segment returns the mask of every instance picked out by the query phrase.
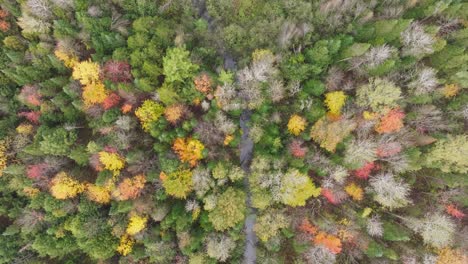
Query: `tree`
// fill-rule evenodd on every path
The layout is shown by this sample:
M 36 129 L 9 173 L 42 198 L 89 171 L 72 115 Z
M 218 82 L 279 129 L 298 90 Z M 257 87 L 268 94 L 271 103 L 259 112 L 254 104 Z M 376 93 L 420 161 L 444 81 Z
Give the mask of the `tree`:
M 42 102 L 41 99 L 41 95 L 37 86 L 33 85 L 25 85 L 21 90 L 20 94 L 19 95 L 19 99 L 25 103 L 32 106 L 40 106 Z
M 189 57 L 190 53 L 183 47 L 176 47 L 167 50 L 166 55 L 163 59 L 163 72 L 165 76 L 165 81 L 170 83 L 177 82 L 184 82 L 195 74 L 199 67 L 191 62 Z
M 236 225 L 244 220 L 246 207 L 245 202 L 245 193 L 241 190 L 230 187 L 218 197 L 215 208 L 209 212 L 208 217 L 214 228 L 218 231 L 224 231 Z
M 375 112 L 383 113 L 386 110 L 390 108 L 394 108 L 398 106 L 397 102 L 401 97 L 401 91 L 399 87 L 395 86 L 392 82 L 379 78 L 369 79 L 369 84 L 364 85 L 358 88 L 356 94 L 356 103 L 360 106 L 365 107 L 369 107 Z
M 110 60 L 105 63 L 103 70 L 104 78 L 109 80 L 114 83 L 127 83 L 131 82 L 133 78 L 131 74 L 131 68 L 130 66 L 127 62 Z
M 104 109 L 107 110 L 112 108 L 113 107 L 117 106 L 121 100 L 120 96 L 115 93 L 111 93 L 106 97 L 102 103 Z
M 259 237 L 261 241 L 266 242 L 271 238 L 278 235 L 279 231 L 284 228 L 288 227 L 288 221 L 286 215 L 279 211 L 266 211 L 261 215 L 257 217 L 254 228 L 255 233 Z
M 426 55 L 431 53 L 434 51 L 433 46 L 436 43 L 433 37 L 424 31 L 422 25 L 417 22 L 413 22 L 405 31 L 401 33 L 401 41 L 403 45 L 403 54 L 418 57 Z
M 85 185 L 76 180 L 72 178 L 65 172 L 60 172 L 53 178 L 51 182 L 52 186 L 51 185 L 50 191 L 53 196 L 58 199 L 66 199 L 75 197 L 81 193 L 85 190 Z
M 333 92 L 330 92 L 325 95 L 325 103 L 329 109 L 329 113 L 334 116 L 339 116 L 341 113 L 341 109 L 344 105 L 347 97 L 344 93 L 343 91 L 337 91 Z
M 0 177 L 2 176 L 3 172 L 7 165 L 7 157 L 8 141 L 4 139 L 3 139 L 1 140 L 0 141 Z
M 465 255 L 462 250 L 458 249 L 452 249 L 448 247 L 446 247 L 439 250 L 438 249 L 437 263 L 435 264 L 450 264 L 448 263 L 455 264 L 461 264 L 466 263 L 467 259 L 466 253 Z
M 207 94 L 211 92 L 212 81 L 210 77 L 206 74 L 201 74 L 194 79 L 195 88 L 199 91 L 203 93 Z
M 167 121 L 174 125 L 181 121 L 184 116 L 188 110 L 187 109 L 184 105 L 180 104 L 173 104 L 173 105 L 166 107 L 165 112 L 164 110 L 164 115 Z
M 119 200 L 123 200 L 136 199 L 141 193 L 144 187 L 146 182 L 146 178 L 142 173 L 131 178 L 126 178 L 119 184 L 117 188 L 112 194 L 112 196 Z
M 299 140 L 293 140 L 289 145 L 289 150 L 292 156 L 293 156 L 297 158 L 304 158 L 307 152 L 307 147 L 303 146 L 303 142 Z
M 345 187 L 345 190 L 348 195 L 354 200 L 357 201 L 361 201 L 363 198 L 363 189 L 359 186 L 353 182 L 351 183 Z
M 99 82 L 93 82 L 84 86 L 83 89 L 82 95 L 85 106 L 89 106 L 95 104 L 99 104 L 105 102 L 105 101 L 109 94 L 105 87 L 103 83 Z
M 57 155 L 66 155 L 70 152 L 70 148 L 74 145 L 77 138 L 77 134 L 73 131 L 68 131 L 63 128 L 57 128 L 53 129 L 45 129 L 41 136 L 41 141 L 39 142 L 39 146 L 41 151 L 46 154 Z
M 193 183 L 192 182 L 192 172 L 189 170 L 179 169 L 175 171 L 167 174 L 163 172 L 160 173 L 160 177 L 162 184 L 165 189 L 166 193 L 177 198 L 181 199 L 185 199 L 187 195 L 191 192 Z
M 436 248 L 440 249 L 449 246 L 453 243 L 454 239 L 455 232 L 456 226 L 454 222 L 447 216 L 439 213 L 429 213 L 423 219 L 407 218 L 405 220 L 406 225 L 422 236 L 425 243 Z
M 125 165 L 125 161 L 124 160 L 119 154 L 111 152 L 104 151 L 100 151 L 98 155 L 99 155 L 99 159 L 100 163 L 104 166 L 104 169 L 112 171 L 115 174 L 119 174 L 121 169 L 123 169 Z
M 217 260 L 221 262 L 225 262 L 231 255 L 232 251 L 235 249 L 236 245 L 234 241 L 228 236 L 223 234 L 219 234 L 215 233 L 208 236 L 206 240 L 206 251 L 208 256 Z
M 379 134 L 388 133 L 392 133 L 400 131 L 400 129 L 404 126 L 403 121 L 405 114 L 404 112 L 397 108 L 398 109 L 393 109 L 389 111 L 386 115 L 381 118 L 380 122 L 376 125 L 375 129 Z
M 138 118 L 139 119 L 144 130 L 147 132 L 149 131 L 152 123 L 158 120 L 160 116 L 164 113 L 164 107 L 158 103 L 154 101 L 150 100 L 145 100 L 141 106 L 135 110 L 135 114 Z
M 285 204 L 293 207 L 300 206 L 304 206 L 307 199 L 311 197 L 316 197 L 320 195 L 320 188 L 315 187 L 310 178 L 306 175 L 301 173 L 296 169 L 290 169 L 282 175 L 281 180 L 279 195 L 281 202 Z
M 353 121 L 345 119 L 341 119 L 336 121 L 332 121 L 327 117 L 321 117 L 312 127 L 310 134 L 313 140 L 318 142 L 321 147 L 331 152 L 335 152 L 336 147 L 338 143 L 339 143 L 355 129 L 356 125 Z
M 204 146 L 199 140 L 192 138 L 177 138 L 174 142 L 172 148 L 178 155 L 182 162 L 188 162 L 192 168 L 197 164 L 197 162 L 203 158 L 203 154 Z
M 287 127 L 289 132 L 294 135 L 297 136 L 302 132 L 305 130 L 307 124 L 306 120 L 302 117 L 298 115 L 292 115 L 289 120 L 288 123 Z
M 430 150 L 426 157 L 425 162 L 425 166 L 432 168 L 438 168 L 444 172 L 464 173 L 468 173 L 468 161 L 465 154 L 468 153 L 468 136 L 464 135 L 448 135 L 447 139 L 442 139 L 437 142 Z
M 98 64 L 91 61 L 92 60 L 86 60 L 88 61 L 84 61 L 80 62 L 73 67 L 73 71 L 72 76 L 74 79 L 79 80 L 82 85 L 87 85 L 92 84 L 98 82 L 98 81 L 100 77 L 100 68 Z
M 328 250 L 334 254 L 339 254 L 342 250 L 342 245 L 341 240 L 337 237 L 335 236 L 321 231 L 315 236 L 314 240 L 314 244 L 317 245 L 321 245 L 327 248 Z
M 374 192 L 374 200 L 381 204 L 381 205 L 390 209 L 390 210 L 403 207 L 410 203 L 409 199 L 410 189 L 409 185 L 400 180 L 395 179 L 393 175 L 389 173 L 382 173 L 378 175 L 371 178 L 369 182 L 371 187 Z
M 117 250 L 121 255 L 125 256 L 131 253 L 134 245 L 135 241 L 130 235 L 126 234 L 125 234 L 120 238 L 120 242 L 117 248 Z
M 344 160 L 345 164 L 348 168 L 355 169 L 361 168 L 367 164 L 372 162 L 377 159 L 376 152 L 376 145 L 373 141 L 367 140 L 352 140 L 346 147 L 344 155 Z
M 127 227 L 126 232 L 128 235 L 135 235 L 143 230 L 146 226 L 146 225 L 148 218 L 144 216 L 141 216 L 135 215 L 130 217 L 129 222 Z
M 109 188 L 105 186 L 99 186 L 92 184 L 88 184 L 86 187 L 86 194 L 89 200 L 102 204 L 108 204 L 110 201 L 111 197 Z

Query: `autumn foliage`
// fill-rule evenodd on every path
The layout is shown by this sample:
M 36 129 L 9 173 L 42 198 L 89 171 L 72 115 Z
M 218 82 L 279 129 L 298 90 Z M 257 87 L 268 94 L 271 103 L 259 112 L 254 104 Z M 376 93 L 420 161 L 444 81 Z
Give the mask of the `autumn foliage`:
M 397 132 L 404 126 L 403 121 L 403 120 L 405 116 L 404 112 L 399 109 L 394 109 L 390 111 L 386 114 L 386 115 L 382 117 L 379 123 L 376 127 L 375 129 L 378 133 L 382 134 L 383 133 L 390 133 Z
M 133 248 L 134 243 L 135 245 L 135 240 L 130 235 L 126 234 L 125 234 L 120 238 L 120 242 L 117 248 L 117 250 L 121 255 L 125 256 L 131 253 Z
M 345 187 L 346 194 L 347 193 L 353 200 L 357 201 L 361 201 L 363 198 L 363 189 L 359 186 L 354 183 L 351 183 Z
M 82 85 L 85 85 L 94 84 L 99 81 L 100 75 L 100 68 L 98 64 L 89 60 L 85 61 L 83 61 L 74 66 L 73 69 L 72 77 L 77 80 L 79 80 Z
M 203 155 L 202 151 L 204 150 L 204 146 L 199 140 L 192 138 L 177 138 L 174 142 L 172 148 L 178 155 L 181 161 L 189 163 L 192 167 L 196 165 L 198 161 L 202 159 Z
M 331 189 L 327 188 L 322 188 L 321 191 L 321 195 L 325 197 L 330 204 L 336 205 L 340 203 L 340 201 L 336 196 Z
M 342 245 L 341 240 L 337 237 L 333 235 L 320 231 L 315 237 L 313 241 L 315 245 L 321 245 L 327 248 L 328 250 L 334 254 L 339 254 L 342 250 Z
M 116 61 L 110 60 L 105 63 L 103 69 L 104 78 L 109 80 L 113 82 L 114 83 L 120 83 L 118 82 L 126 83 L 130 82 L 132 80 L 131 69 L 130 65 L 128 63 L 121 61 Z
M 115 93 L 111 93 L 103 100 L 102 104 L 104 109 L 107 110 L 118 105 L 121 100 L 120 96 Z
M 191 191 L 193 186 L 192 179 L 192 171 L 188 170 L 179 169 L 175 171 L 167 174 L 165 172 L 161 172 L 160 177 L 163 186 L 168 194 L 177 198 L 181 199 L 186 197 Z
M 339 116 L 341 113 L 341 109 L 344 105 L 347 97 L 344 93 L 343 91 L 334 91 L 336 92 L 331 92 L 326 94 L 325 97 L 325 103 L 329 109 L 329 113 L 333 116 Z
M 302 146 L 303 144 L 304 143 L 298 140 L 294 140 L 290 143 L 289 148 L 290 152 L 294 157 L 298 158 L 302 158 L 306 155 L 307 149 L 305 146 Z
M 48 167 L 49 166 L 45 163 L 40 163 L 36 164 L 30 165 L 27 167 L 26 173 L 29 179 L 39 179 L 43 177 Z
M 41 99 L 42 97 L 37 86 L 31 85 L 25 85 L 27 86 L 23 86 L 19 95 L 20 100 L 32 106 L 40 106 L 42 102 Z
M 353 173 L 357 178 L 364 179 L 368 179 L 370 174 L 374 171 L 378 169 L 378 166 L 373 162 L 368 162 L 362 167 L 358 169 L 353 171 Z
M 302 117 L 298 115 L 292 115 L 289 120 L 287 127 L 289 132 L 294 135 L 297 136 L 302 132 L 305 130 L 307 124 L 306 120 Z
M 185 106 L 181 104 L 176 104 L 166 107 L 165 112 L 164 110 L 164 115 L 167 121 L 168 121 L 172 124 L 176 124 L 177 123 L 182 119 L 184 115 L 187 110 Z
M 3 9 L 0 9 L 0 29 L 2 32 L 6 32 L 10 29 L 11 25 L 10 24 L 7 20 L 7 19 L 9 16 L 9 12 Z
M 140 174 L 135 176 L 131 178 L 126 178 L 119 184 L 117 188 L 113 193 L 112 195 L 118 199 L 119 200 L 125 200 L 134 199 L 138 197 L 141 193 L 145 185 L 146 181 L 146 179 L 144 175 Z
M 124 159 L 118 154 L 112 152 L 102 151 L 100 152 L 99 153 L 99 159 L 100 163 L 104 166 L 104 169 L 112 171 L 116 174 L 118 174 L 123 167 L 124 167 L 125 163 Z
M 447 213 L 455 218 L 459 219 L 463 219 L 466 215 L 454 205 L 452 204 L 447 204 L 445 208 Z
M 90 83 L 84 86 L 82 94 L 83 100 L 86 106 L 91 106 L 89 105 L 104 103 L 105 101 L 108 97 L 108 92 L 105 88 L 104 84 L 99 82 L 97 83 Z
M 31 123 L 38 124 L 40 123 L 39 119 L 41 115 L 41 112 L 39 111 L 22 111 L 24 112 L 19 112 L 18 115 L 20 117 L 24 117 L 29 121 L 30 121 Z
M 138 118 L 140 121 L 142 126 L 145 131 L 149 131 L 151 123 L 158 120 L 160 116 L 164 113 L 164 107 L 158 103 L 154 101 L 150 100 L 145 100 L 142 105 L 138 108 L 136 109 L 135 114 Z
M 7 154 L 8 142 L 5 140 L 0 140 L 0 176 L 2 176 L 4 170 L 7 164 Z
M 52 195 L 57 199 L 66 199 L 75 197 L 81 193 L 85 190 L 85 185 L 74 179 L 65 172 L 60 172 L 52 179 L 51 184 L 50 191 Z
M 195 88 L 199 91 L 206 94 L 210 92 L 211 91 L 212 81 L 210 77 L 206 74 L 201 74 L 203 75 L 200 75 L 194 79 Z
M 86 194 L 89 199 L 95 202 L 103 204 L 107 204 L 109 203 L 111 199 L 110 190 L 109 186 L 99 186 L 91 184 L 86 185 Z
M 310 134 L 313 140 L 319 143 L 321 147 L 331 152 L 335 152 L 337 144 L 339 143 L 347 136 L 356 128 L 356 124 L 351 121 L 343 119 L 337 120 L 336 121 L 332 120 L 327 117 L 321 117 L 312 127 Z
M 310 222 L 308 219 L 303 219 L 301 223 L 298 228 L 299 228 L 299 230 L 306 233 L 310 235 L 314 235 L 317 234 L 318 230 L 318 228 L 312 224 Z
M 128 225 L 126 231 L 127 234 L 131 235 L 135 235 L 141 231 L 146 227 L 146 225 L 148 218 L 144 216 L 141 216 L 135 215 L 130 217 Z

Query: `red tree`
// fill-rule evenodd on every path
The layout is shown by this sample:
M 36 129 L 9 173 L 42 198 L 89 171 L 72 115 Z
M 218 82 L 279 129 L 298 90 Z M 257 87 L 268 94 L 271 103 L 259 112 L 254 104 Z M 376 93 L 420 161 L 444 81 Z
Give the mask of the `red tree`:
M 40 111 L 30 111 L 28 112 L 25 111 L 23 112 L 18 113 L 19 118 L 20 117 L 24 117 L 31 122 L 35 124 L 39 124 L 39 119 L 41 115 Z
M 294 140 L 290 143 L 289 148 L 290 151 L 293 156 L 299 158 L 303 158 L 305 155 L 307 151 L 307 149 L 306 147 L 302 147 L 302 142 L 298 140 Z
M 105 79 L 107 79 L 113 82 L 113 83 L 117 83 L 121 82 L 126 83 L 130 82 L 132 80 L 131 69 L 130 65 L 128 63 L 120 61 L 112 61 L 112 60 L 106 62 L 103 70 Z
M 118 105 L 121 99 L 116 93 L 112 93 L 106 97 L 102 104 L 104 109 L 107 110 L 113 107 Z
M 45 163 L 39 163 L 37 164 L 29 165 L 26 173 L 28 178 L 33 179 L 38 179 L 44 176 L 48 167 L 49 166 Z

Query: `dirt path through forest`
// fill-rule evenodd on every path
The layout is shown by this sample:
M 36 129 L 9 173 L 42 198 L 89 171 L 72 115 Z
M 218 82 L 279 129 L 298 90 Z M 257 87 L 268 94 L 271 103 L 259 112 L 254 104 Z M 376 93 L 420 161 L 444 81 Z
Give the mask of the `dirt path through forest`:
M 249 136 L 249 128 L 248 124 L 250 120 L 251 111 L 244 109 L 240 117 L 240 125 L 242 132 L 242 136 L 240 146 L 240 163 L 242 168 L 246 173 L 247 177 L 244 178 L 244 184 L 247 195 L 246 201 L 247 211 L 244 226 L 245 235 L 246 235 L 245 241 L 244 260 L 244 264 L 252 264 L 256 263 L 256 250 L 257 238 L 253 229 L 255 224 L 256 216 L 256 211 L 251 204 L 251 195 L 248 177 L 250 174 L 250 165 L 252 160 L 253 146 L 253 142 Z M 192 0 L 193 5 L 198 9 L 199 16 L 207 21 L 209 30 L 214 31 L 216 27 L 213 20 L 209 15 L 206 9 L 206 5 L 205 0 Z M 229 53 L 224 50 L 220 51 L 224 60 L 224 68 L 233 72 L 236 72 L 236 63 L 233 57 Z

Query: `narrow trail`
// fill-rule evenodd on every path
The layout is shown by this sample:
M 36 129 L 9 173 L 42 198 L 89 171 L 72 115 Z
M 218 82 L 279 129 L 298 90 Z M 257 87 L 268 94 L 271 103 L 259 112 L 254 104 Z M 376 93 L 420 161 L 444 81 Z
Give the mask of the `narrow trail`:
M 243 264 L 252 264 L 256 263 L 256 250 L 257 238 L 254 231 L 254 227 L 256 219 L 256 210 L 252 207 L 250 187 L 248 176 L 250 175 L 250 166 L 253 155 L 253 141 L 250 139 L 249 134 L 250 130 L 248 124 L 250 120 L 251 112 L 245 108 L 240 117 L 240 125 L 242 132 L 242 136 L 240 146 L 240 161 L 241 167 L 246 173 L 247 177 L 244 178 L 244 184 L 246 192 L 247 192 L 246 203 L 248 209 L 244 225 L 244 231 L 246 236 L 245 241 L 244 259 Z M 193 6 L 198 9 L 198 16 L 208 21 L 208 27 L 211 32 L 214 32 L 216 27 L 214 21 L 207 12 L 205 0 L 192 0 Z M 236 62 L 232 56 L 226 50 L 219 50 L 224 60 L 224 68 L 235 72 L 237 67 Z
M 256 216 L 256 210 L 252 207 L 251 200 L 251 196 L 249 180 L 248 176 L 244 178 L 244 183 L 247 193 L 247 198 L 246 202 L 248 210 L 244 226 L 244 230 L 246 234 L 246 244 L 244 254 L 244 264 L 251 264 L 256 263 L 256 248 L 257 238 L 253 229 L 255 224 Z M 240 160 L 242 169 L 247 173 L 245 174 L 250 175 L 250 165 L 252 160 L 253 150 L 253 141 L 249 136 L 250 128 L 248 127 L 248 123 L 250 120 L 250 114 L 251 114 L 249 110 L 244 110 L 241 116 L 240 121 L 240 125 L 243 132 L 240 147 Z

